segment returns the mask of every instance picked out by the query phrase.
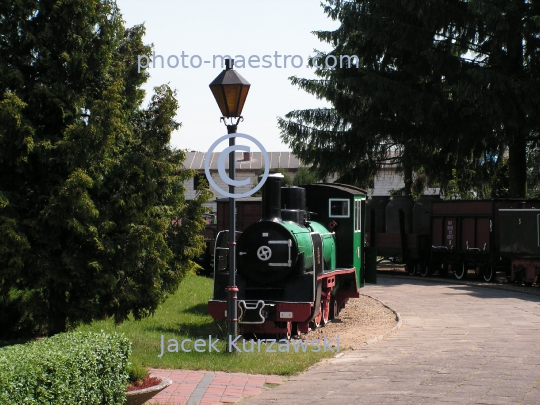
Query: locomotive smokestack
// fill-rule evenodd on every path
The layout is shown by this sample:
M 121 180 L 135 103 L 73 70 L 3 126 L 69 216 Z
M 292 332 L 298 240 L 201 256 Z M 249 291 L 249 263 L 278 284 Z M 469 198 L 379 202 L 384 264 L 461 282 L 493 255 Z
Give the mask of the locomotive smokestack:
M 268 220 L 276 222 L 282 222 L 281 213 L 281 180 L 284 176 L 279 173 L 269 175 L 262 189 L 262 220 Z

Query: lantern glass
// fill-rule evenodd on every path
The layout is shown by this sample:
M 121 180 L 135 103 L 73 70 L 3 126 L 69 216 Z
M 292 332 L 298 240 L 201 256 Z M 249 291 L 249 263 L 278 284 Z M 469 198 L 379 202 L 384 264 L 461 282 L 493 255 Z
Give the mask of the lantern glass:
M 250 86 L 248 82 L 234 70 L 229 66 L 233 64 L 231 62 L 224 71 L 223 70 L 209 86 L 224 117 L 240 117 Z

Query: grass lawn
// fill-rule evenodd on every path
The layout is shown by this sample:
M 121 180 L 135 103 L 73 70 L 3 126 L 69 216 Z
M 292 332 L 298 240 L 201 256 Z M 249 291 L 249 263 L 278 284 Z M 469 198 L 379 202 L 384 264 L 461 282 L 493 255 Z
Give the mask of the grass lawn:
M 271 349 L 276 349 L 276 353 L 266 353 L 266 343 L 261 344 L 259 353 L 256 343 L 253 353 L 244 352 L 233 355 L 227 351 L 227 343 L 226 326 L 213 320 L 207 313 L 207 302 L 211 298 L 213 279 L 190 275 L 185 278 L 177 292 L 161 305 L 153 316 L 139 321 L 129 320 L 115 327 L 113 320 L 98 321 L 77 329 L 81 331 L 100 331 L 124 333 L 133 343 L 132 362 L 146 367 L 221 371 L 288 375 L 298 373 L 323 358 L 332 356 L 333 352 L 312 352 L 310 347 L 304 352 L 299 348 L 297 353 L 291 346 L 288 352 L 279 352 L 277 343 Z M 194 352 L 192 343 L 197 339 L 204 339 L 207 345 L 197 347 L 203 352 Z M 214 345 L 220 352 L 208 351 L 209 334 L 213 341 L 221 339 Z M 191 339 L 191 343 L 186 342 L 185 348 L 193 350 L 188 353 L 182 350 L 180 344 L 184 339 Z M 162 335 L 164 336 L 165 351 L 160 359 Z M 178 342 L 178 352 L 175 352 L 174 340 Z M 243 350 L 240 339 L 236 344 Z M 250 349 L 250 344 L 246 343 L 246 349 Z M 287 346 L 281 346 L 284 351 Z M 173 351 L 168 353 L 167 348 Z

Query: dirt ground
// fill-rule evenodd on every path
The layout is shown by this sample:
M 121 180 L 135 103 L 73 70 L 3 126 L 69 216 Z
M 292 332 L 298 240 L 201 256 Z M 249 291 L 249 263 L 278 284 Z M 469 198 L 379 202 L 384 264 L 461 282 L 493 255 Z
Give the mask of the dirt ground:
M 395 326 L 397 322 L 395 313 L 376 300 L 366 296 L 362 295 L 358 298 L 350 299 L 345 307 L 340 313 L 338 319 L 332 320 L 325 326 L 300 336 L 301 339 L 323 339 L 324 335 L 328 339 L 337 339 L 338 334 L 340 338 L 340 350 L 358 347 L 363 343 L 388 331 Z

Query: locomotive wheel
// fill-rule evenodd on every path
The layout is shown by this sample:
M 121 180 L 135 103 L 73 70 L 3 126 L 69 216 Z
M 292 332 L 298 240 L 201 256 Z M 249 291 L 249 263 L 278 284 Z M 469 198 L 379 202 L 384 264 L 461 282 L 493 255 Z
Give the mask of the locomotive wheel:
M 292 323 L 293 322 L 288 321 L 287 324 L 287 332 L 280 335 L 280 339 L 284 339 L 289 340 L 291 339 L 293 330 Z
M 485 282 L 491 282 L 495 280 L 496 272 L 493 265 L 486 265 L 481 268 L 481 273 Z
M 292 322 L 291 333 L 291 337 L 298 337 L 299 335 L 298 327 L 298 323 L 294 322 L 293 324 Z
M 406 267 L 408 274 L 412 276 L 415 275 L 416 271 L 416 265 L 413 263 L 408 263 L 407 262 Z
M 331 299 L 329 303 L 329 319 L 332 320 L 337 318 L 338 316 L 338 307 L 337 302 L 335 299 Z
M 322 311 L 319 311 L 319 313 L 309 325 L 310 325 L 311 330 L 315 330 L 321 326 L 322 315 Z
M 318 312 L 316 316 L 314 317 L 312 321 L 309 322 L 309 327 L 313 330 L 318 329 L 316 328 L 320 327 L 322 316 L 322 302 L 324 302 L 321 295 L 322 287 L 322 281 L 318 279 L 316 289 L 316 297 L 314 305 L 314 311 Z
M 321 315 L 322 313 L 321 320 L 321 325 L 324 326 L 329 322 L 330 310 L 330 302 L 327 300 L 326 300 L 321 303 Z
M 468 270 L 467 266 L 465 262 L 460 262 L 455 265 L 452 266 L 454 270 L 454 275 L 456 279 L 461 280 L 462 280 L 466 278 L 468 273 Z

